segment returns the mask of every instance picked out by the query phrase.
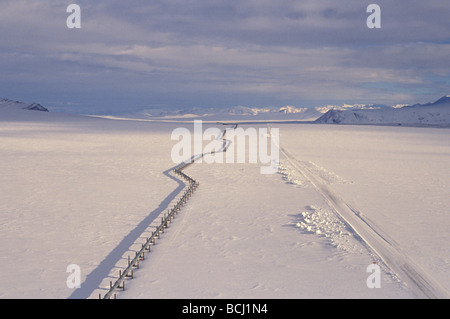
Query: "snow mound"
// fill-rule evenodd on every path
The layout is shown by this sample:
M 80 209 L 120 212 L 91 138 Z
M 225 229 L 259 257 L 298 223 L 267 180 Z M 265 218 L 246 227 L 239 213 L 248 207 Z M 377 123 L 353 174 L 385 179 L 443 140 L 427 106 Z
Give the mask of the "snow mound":
M 381 108 L 375 109 L 361 109 L 341 110 L 331 109 L 315 121 L 315 123 L 330 124 L 374 124 L 397 125 L 441 126 L 445 127 L 450 126 L 450 96 L 445 96 L 432 103 L 422 104 L 415 104 L 410 106 Z
M 11 100 L 3 98 L 0 98 L 0 109 L 18 109 L 31 110 L 38 111 L 49 112 L 49 110 L 41 105 L 37 103 L 27 103 L 16 101 Z
M 354 236 L 352 232 L 348 229 L 346 224 L 342 221 L 331 211 L 326 209 L 318 208 L 313 205 L 309 205 L 306 210 L 297 215 L 295 226 L 304 232 L 317 235 L 326 238 L 331 246 L 335 247 L 348 252 L 354 252 L 361 251 L 361 246 Z
M 297 170 L 287 163 L 282 162 L 279 166 L 278 172 L 282 177 L 282 178 L 286 183 L 291 184 L 295 186 L 304 188 L 309 187 L 311 187 L 311 185 L 304 175 L 300 174 Z

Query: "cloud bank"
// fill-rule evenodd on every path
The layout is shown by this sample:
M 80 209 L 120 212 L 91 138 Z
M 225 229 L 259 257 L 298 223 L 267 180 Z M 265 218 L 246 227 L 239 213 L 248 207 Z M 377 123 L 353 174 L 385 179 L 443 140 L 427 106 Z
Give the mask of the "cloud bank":
M 76 1 L 81 8 L 81 29 L 68 29 L 66 7 L 74 1 L 40 0 L 5 0 L 0 11 L 0 96 L 27 101 L 35 101 L 61 109 L 91 113 L 125 112 L 148 107 L 216 106 L 221 107 L 237 105 L 261 106 L 276 105 L 316 106 L 332 103 L 405 103 L 428 102 L 449 93 L 450 75 L 450 9 L 446 1 L 380 0 L 382 29 L 369 29 L 366 25 L 368 3 L 357 0 L 336 1 L 330 0 L 277 1 L 271 0 L 219 0 L 85 1 Z

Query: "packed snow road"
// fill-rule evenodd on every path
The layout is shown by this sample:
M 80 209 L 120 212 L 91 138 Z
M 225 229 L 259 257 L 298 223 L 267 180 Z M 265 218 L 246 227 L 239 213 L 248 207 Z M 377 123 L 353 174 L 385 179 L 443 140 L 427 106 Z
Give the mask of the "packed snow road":
M 298 170 L 325 199 L 331 208 L 352 228 L 359 238 L 383 260 L 387 266 L 391 268 L 413 291 L 418 297 L 438 299 L 450 297 L 447 291 L 443 288 L 408 257 L 388 235 L 383 233 L 376 225 L 360 212 L 352 207 L 338 194 L 318 176 L 313 173 L 303 162 L 299 161 L 295 158 L 284 148 L 280 147 L 281 152 L 294 168 Z

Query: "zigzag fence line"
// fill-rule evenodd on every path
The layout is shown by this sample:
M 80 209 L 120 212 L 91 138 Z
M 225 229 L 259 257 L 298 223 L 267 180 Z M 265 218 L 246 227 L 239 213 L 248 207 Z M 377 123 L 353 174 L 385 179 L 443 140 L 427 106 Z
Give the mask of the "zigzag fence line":
M 183 195 L 171 209 L 161 218 L 161 222 L 154 232 L 147 239 L 144 245 L 143 243 L 141 249 L 136 254 L 132 261 L 129 255 L 128 258 L 128 265 L 123 272 L 119 269 L 119 277 L 114 284 L 110 281 L 110 290 L 105 294 L 103 299 L 111 299 L 111 297 L 116 297 L 115 291 L 120 290 L 125 291 L 125 283 L 127 278 L 133 279 L 133 275 L 134 269 L 139 269 L 139 262 L 145 260 L 145 252 L 150 252 L 152 243 L 153 245 L 168 226 L 168 223 L 172 222 L 176 215 L 187 202 L 199 185 L 199 182 L 195 180 L 183 172 L 185 168 L 194 163 L 197 158 L 202 157 L 208 153 L 203 153 L 192 156 L 189 162 L 184 162 L 172 170 L 173 173 L 183 178 L 189 185 L 185 190 Z M 225 139 L 226 129 L 222 133 L 223 147 L 218 151 L 226 152 L 230 141 Z M 98 296 L 101 300 L 101 295 Z
M 137 252 L 135 257 L 131 260 L 128 257 L 128 266 L 123 272 L 119 270 L 119 277 L 115 283 L 110 282 L 110 290 L 105 295 L 103 299 L 109 299 L 113 296 L 114 292 L 120 289 L 125 291 L 125 279 L 129 278 L 133 278 L 133 270 L 139 268 L 139 262 L 145 260 L 145 252 L 150 252 L 152 244 L 155 244 L 156 239 L 160 238 L 160 234 L 164 232 L 168 225 L 175 217 L 175 216 L 186 203 L 193 193 L 199 186 L 199 182 L 182 172 L 182 170 L 194 162 L 187 163 L 184 163 L 180 166 L 172 171 L 175 174 L 180 176 L 190 184 L 185 190 L 183 195 L 172 208 L 168 210 L 168 213 L 161 217 L 161 222 L 154 232 L 152 232 L 151 236 L 147 238 L 145 244 L 142 244 L 142 248 Z

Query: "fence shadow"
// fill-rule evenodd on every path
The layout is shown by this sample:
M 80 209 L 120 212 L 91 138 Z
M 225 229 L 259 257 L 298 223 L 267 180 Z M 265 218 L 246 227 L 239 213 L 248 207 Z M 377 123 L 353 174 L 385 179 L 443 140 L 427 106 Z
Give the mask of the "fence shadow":
M 90 273 L 82 284 L 80 288 L 76 289 L 69 297 L 69 299 L 85 299 L 91 296 L 94 291 L 100 288 L 101 283 L 110 273 L 117 263 L 142 234 L 162 212 L 166 210 L 173 200 L 182 192 L 186 185 L 183 181 L 171 175 L 170 172 L 175 171 L 191 184 L 195 181 L 181 171 L 190 164 L 194 163 L 196 159 L 205 155 L 217 152 L 226 152 L 228 147 L 232 142 L 225 138 L 226 132 L 225 128 L 218 140 L 222 140 L 223 143 L 221 149 L 208 153 L 202 153 L 194 155 L 188 160 L 169 169 L 163 172 L 164 175 L 178 183 L 178 186 L 160 203 L 158 207 L 145 218 L 127 235 L 121 241 L 106 257 L 99 265 L 99 266 Z M 238 124 L 232 124 L 236 128 Z
M 169 205 L 176 197 L 176 196 L 182 192 L 186 185 L 183 181 L 176 178 L 169 174 L 178 165 L 163 172 L 167 177 L 177 182 L 178 186 L 159 204 L 159 206 L 146 217 L 131 231 L 120 242 L 92 272 L 88 274 L 85 280 L 81 285 L 81 287 L 75 290 L 69 297 L 69 299 L 86 299 L 97 289 L 101 288 L 100 285 L 103 280 L 108 276 L 117 263 L 142 234 L 162 212 L 166 210 Z

